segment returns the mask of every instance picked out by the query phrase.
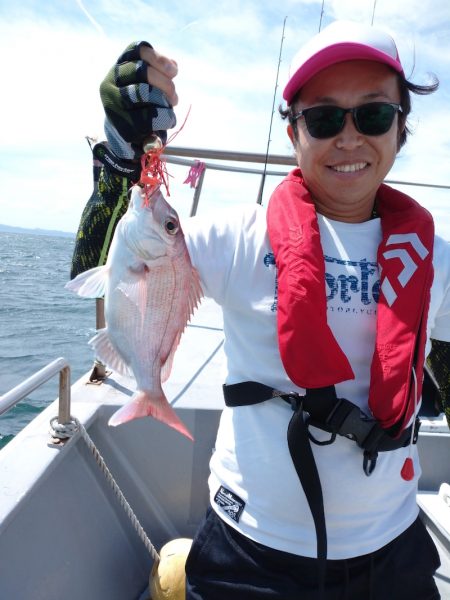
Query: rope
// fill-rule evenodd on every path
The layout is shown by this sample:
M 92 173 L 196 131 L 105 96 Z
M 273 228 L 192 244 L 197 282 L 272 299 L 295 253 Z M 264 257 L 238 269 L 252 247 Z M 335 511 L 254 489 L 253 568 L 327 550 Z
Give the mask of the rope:
M 60 439 L 72 437 L 78 430 L 95 460 L 112 488 L 122 507 L 129 518 L 138 535 L 154 561 L 159 562 L 160 558 L 158 553 L 149 538 L 113 476 L 96 446 L 83 425 L 75 418 L 71 417 L 71 421 L 65 424 L 61 424 L 57 421 L 58 417 L 54 417 L 50 422 L 51 430 L 51 435 Z
M 54 417 L 50 422 L 50 426 L 51 428 L 50 433 L 54 438 L 61 439 L 66 439 L 71 437 L 78 431 L 77 424 L 73 419 L 68 423 L 62 424 L 58 422 L 58 417 Z

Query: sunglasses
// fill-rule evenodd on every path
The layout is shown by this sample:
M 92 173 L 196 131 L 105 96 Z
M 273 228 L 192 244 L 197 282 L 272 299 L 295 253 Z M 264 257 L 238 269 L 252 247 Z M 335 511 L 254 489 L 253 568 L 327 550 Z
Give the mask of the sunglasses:
M 401 106 L 395 103 L 377 102 L 372 102 L 355 107 L 345 109 L 337 106 L 327 105 L 311 107 L 300 111 L 292 116 L 292 123 L 301 117 L 304 117 L 306 126 L 309 133 L 313 138 L 324 139 L 334 137 L 343 130 L 345 123 L 345 114 L 351 113 L 355 127 L 362 135 L 377 136 L 387 133 L 391 127 L 397 112 L 403 112 Z

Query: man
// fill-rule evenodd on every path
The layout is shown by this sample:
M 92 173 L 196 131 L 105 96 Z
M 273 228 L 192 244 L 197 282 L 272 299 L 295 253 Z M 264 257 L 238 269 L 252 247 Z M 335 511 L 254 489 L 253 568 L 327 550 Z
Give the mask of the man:
M 353 23 L 335 22 L 310 41 L 295 57 L 284 93 L 289 132 L 299 165 L 273 193 L 266 211 L 259 206 L 249 207 L 212 223 L 198 217 L 183 225 L 192 262 L 197 267 L 205 292 L 223 307 L 227 362 L 224 410 L 211 463 L 210 488 L 211 507 L 195 539 L 186 566 L 188 600 L 318 599 L 429 600 L 440 598 L 432 576 L 440 563 L 436 548 L 418 517 L 416 494 L 420 470 L 414 439 L 425 357 L 430 349 L 430 338 L 450 343 L 450 245 L 435 236 L 431 216 L 411 199 L 381 184 L 406 138 L 410 91 L 428 93 L 437 87 L 418 87 L 406 81 L 394 41 L 381 31 Z M 145 46 L 135 46 L 127 61 L 135 61 L 140 51 L 139 78 L 118 79 L 112 70 L 101 88 L 107 115 L 107 137 L 114 148 L 124 149 L 123 159 L 132 159 L 151 129 L 134 120 L 116 91 L 122 86 L 146 85 L 144 79 L 165 92 L 171 104 L 177 102 L 172 80 L 176 65 Z M 159 105 L 158 118 L 171 107 Z

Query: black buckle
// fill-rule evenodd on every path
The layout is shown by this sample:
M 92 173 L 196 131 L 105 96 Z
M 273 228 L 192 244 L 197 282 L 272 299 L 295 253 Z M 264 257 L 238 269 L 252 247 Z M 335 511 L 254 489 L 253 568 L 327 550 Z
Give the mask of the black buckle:
M 326 415 L 323 404 L 320 410 L 315 410 L 315 399 L 300 395 L 296 391 L 285 394 L 279 394 L 281 398 L 290 404 L 293 411 L 304 411 L 304 421 L 310 442 L 320 446 L 331 445 L 336 439 L 337 435 L 341 435 L 355 442 L 363 451 L 363 469 L 366 476 L 370 476 L 375 469 L 379 451 L 390 451 L 410 444 L 411 434 L 410 428 L 403 433 L 402 438 L 398 440 L 391 438 L 375 419 L 369 417 L 355 405 L 344 398 L 334 398 L 332 409 Z M 311 432 L 311 426 L 330 433 L 329 439 L 322 441 L 318 440 Z M 418 418 L 414 424 L 413 443 L 417 442 L 420 423 Z
M 368 438 L 378 429 L 376 421 L 368 417 L 355 405 L 345 399 L 339 399 L 334 408 L 327 419 L 327 424 L 332 430 L 349 439 L 356 442 L 358 446 L 365 449 Z

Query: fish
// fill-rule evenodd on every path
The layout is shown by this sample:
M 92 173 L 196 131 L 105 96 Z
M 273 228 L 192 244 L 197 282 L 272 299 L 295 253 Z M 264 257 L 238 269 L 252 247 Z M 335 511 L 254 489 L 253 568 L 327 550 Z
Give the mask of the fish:
M 105 326 L 89 342 L 99 359 L 112 369 L 124 375 L 133 375 L 136 381 L 136 389 L 130 401 L 113 414 L 107 424 L 114 426 L 142 417 L 151 416 L 193 440 L 191 433 L 169 404 L 162 387 L 171 372 L 174 355 L 186 326 L 200 302 L 203 294 L 198 272 L 192 265 L 177 213 L 166 200 L 157 186 L 150 194 L 137 185 L 132 188 L 129 206 L 117 225 L 105 265 L 85 271 L 67 283 L 65 287 L 83 297 L 105 298 Z

